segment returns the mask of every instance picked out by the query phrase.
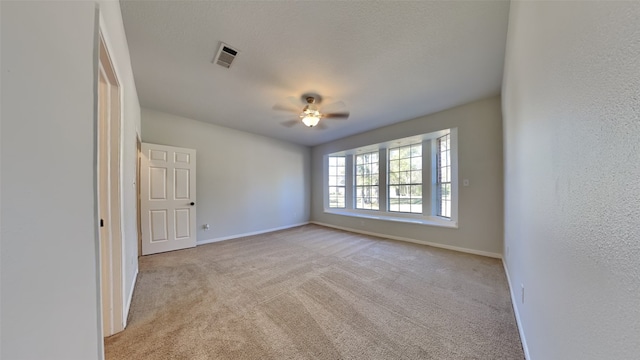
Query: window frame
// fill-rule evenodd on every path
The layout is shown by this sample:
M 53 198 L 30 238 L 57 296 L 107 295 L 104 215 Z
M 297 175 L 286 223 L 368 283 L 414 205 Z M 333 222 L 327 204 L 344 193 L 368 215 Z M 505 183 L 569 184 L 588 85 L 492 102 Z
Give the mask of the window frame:
M 386 174 L 388 180 L 387 189 L 387 195 L 388 201 L 387 212 L 393 213 L 416 214 L 424 214 L 424 202 L 422 194 L 424 192 L 424 188 L 423 157 L 424 142 L 422 141 L 411 144 L 402 145 L 395 147 L 390 147 L 386 149 L 388 156 L 388 167 Z M 394 187 L 409 187 L 409 200 L 420 198 L 420 212 L 413 211 L 413 206 L 411 203 L 409 212 L 400 210 L 402 204 L 398 203 L 398 210 L 392 210 L 392 200 L 397 197 L 392 198 L 392 193 L 391 189 Z M 413 159 L 418 157 L 416 156 L 412 156 L 413 147 L 420 147 L 420 170 L 420 182 L 413 182 L 412 178 L 413 172 L 418 171 L 411 169 L 411 164 L 408 170 L 404 170 L 400 169 L 400 165 L 403 159 L 409 159 L 409 164 L 413 163 Z M 410 180 L 407 182 L 392 184 L 392 174 L 400 174 L 404 172 L 408 174 Z M 420 196 L 413 196 L 413 186 L 420 186 Z M 409 148 L 409 157 L 402 157 L 402 150 L 407 148 Z M 398 158 L 393 160 L 391 152 L 397 149 L 398 151 Z M 392 163 L 392 162 L 398 161 L 398 170 L 394 172 Z M 398 201 L 400 202 L 401 198 L 397 196 Z
M 327 167 L 325 173 L 324 171 L 326 187 L 325 188 L 327 191 L 327 201 L 324 207 L 331 209 L 346 209 L 347 207 L 347 160 L 347 156 L 339 155 L 328 155 L 325 162 Z M 344 207 L 331 207 L 331 197 L 330 188 L 343 188 L 343 198 Z M 329 170 L 332 166 L 330 164 L 330 158 L 343 158 L 344 162 L 344 175 L 331 175 Z M 329 180 L 331 176 L 338 177 L 342 176 L 345 180 L 343 185 L 336 185 L 338 184 L 331 185 Z M 335 166 L 335 168 L 339 168 L 339 166 Z
M 434 140 L 435 150 L 435 181 L 433 186 L 435 193 L 434 199 L 435 205 L 435 210 L 434 214 L 437 216 L 451 219 L 451 204 L 452 200 L 451 193 L 452 180 L 451 173 L 452 168 L 451 159 L 451 137 L 450 133 L 437 138 Z M 443 195 L 440 189 L 445 184 L 449 184 L 449 216 L 442 214 Z M 448 137 L 448 145 L 446 158 L 447 158 L 445 165 L 442 164 L 441 148 L 440 143 L 442 138 Z M 442 170 L 444 168 L 448 168 L 448 181 L 443 181 Z
M 458 228 L 458 143 L 457 128 L 450 128 L 419 135 L 387 141 L 357 148 L 334 152 L 323 156 L 325 185 L 323 189 L 324 197 L 324 212 L 329 214 L 427 225 L 454 228 Z M 393 147 L 422 143 L 422 214 L 397 212 L 389 212 L 388 182 L 389 149 Z M 355 207 L 356 196 L 355 177 L 355 156 L 361 154 L 378 150 L 379 172 L 379 210 L 359 209 Z M 436 163 L 435 159 L 436 151 L 436 139 L 448 133 L 450 134 L 451 178 L 451 218 L 436 216 L 436 194 L 435 190 L 436 178 Z M 346 198 L 345 208 L 328 208 L 328 160 L 329 156 L 345 156 L 346 170 L 345 186 Z
M 354 163 L 353 185 L 354 209 L 360 210 L 379 211 L 380 209 L 380 178 L 381 174 L 380 169 L 380 156 L 379 151 L 372 151 L 370 152 L 366 152 L 358 153 L 353 155 Z M 359 192 L 359 188 L 370 188 L 370 190 L 375 188 L 378 195 L 377 194 L 376 202 L 378 206 L 378 209 L 362 207 L 358 207 Z M 358 175 L 358 157 L 363 157 L 366 155 L 375 155 L 377 159 L 375 162 L 371 160 L 361 165 L 365 166 L 369 166 L 376 164 L 378 169 L 377 173 L 373 174 L 373 173 L 368 174 Z M 372 177 L 372 175 L 376 175 L 378 179 L 375 184 L 361 185 L 358 184 L 358 176 L 363 178 L 366 176 Z

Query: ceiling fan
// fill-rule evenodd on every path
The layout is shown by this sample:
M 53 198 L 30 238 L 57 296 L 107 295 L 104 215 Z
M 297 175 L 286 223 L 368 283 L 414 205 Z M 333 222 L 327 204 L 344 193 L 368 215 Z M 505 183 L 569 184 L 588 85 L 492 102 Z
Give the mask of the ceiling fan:
M 294 107 L 282 106 L 278 105 L 274 106 L 274 110 L 283 110 L 298 113 L 298 119 L 283 122 L 282 125 L 289 127 L 293 126 L 301 122 L 306 126 L 324 128 L 322 125 L 318 126 L 321 119 L 345 119 L 349 117 L 349 112 L 325 112 L 321 111 L 320 105 L 322 101 L 322 97 L 317 94 L 303 94 L 300 99 L 304 106 L 301 111 Z M 340 105 L 344 107 L 343 102 L 338 102 L 326 106 L 325 108 L 334 107 Z M 292 103 L 298 103 L 298 101 L 294 99 L 290 99 Z

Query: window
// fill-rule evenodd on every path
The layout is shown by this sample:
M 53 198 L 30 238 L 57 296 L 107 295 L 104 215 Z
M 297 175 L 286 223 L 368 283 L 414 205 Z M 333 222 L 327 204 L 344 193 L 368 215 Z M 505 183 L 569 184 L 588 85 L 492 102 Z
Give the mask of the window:
M 355 193 L 356 195 L 355 208 L 360 209 L 379 210 L 379 193 L 378 189 L 379 179 L 379 157 L 378 152 L 369 152 L 371 153 L 360 154 L 355 156 L 356 161 L 355 180 Z
M 345 201 L 346 197 L 345 188 L 345 156 L 329 156 L 328 177 L 329 203 L 329 208 L 345 208 Z
M 340 215 L 449 227 L 457 227 L 458 205 L 457 168 L 457 129 L 453 128 L 384 142 L 332 153 L 325 156 L 325 169 L 328 182 L 324 190 L 324 204 L 325 212 Z
M 450 135 L 448 134 L 440 137 L 436 140 L 436 169 L 437 173 L 436 178 L 436 189 L 437 215 L 448 218 L 451 218 L 451 180 Z
M 389 205 L 389 211 L 422 214 L 422 143 L 389 149 L 388 191 Z

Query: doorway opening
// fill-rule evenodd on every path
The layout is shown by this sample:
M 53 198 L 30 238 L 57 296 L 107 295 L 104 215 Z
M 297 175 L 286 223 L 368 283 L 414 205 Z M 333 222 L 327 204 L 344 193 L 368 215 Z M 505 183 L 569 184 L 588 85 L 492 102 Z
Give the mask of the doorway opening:
M 121 219 L 121 173 L 120 152 L 121 130 L 121 116 L 120 85 L 117 77 L 102 34 L 99 35 L 99 43 L 98 90 L 97 166 L 98 207 L 100 220 L 99 225 L 101 284 L 101 297 L 103 336 L 107 337 L 123 330 L 125 326 L 123 312 L 124 307 L 123 290 L 123 253 Z

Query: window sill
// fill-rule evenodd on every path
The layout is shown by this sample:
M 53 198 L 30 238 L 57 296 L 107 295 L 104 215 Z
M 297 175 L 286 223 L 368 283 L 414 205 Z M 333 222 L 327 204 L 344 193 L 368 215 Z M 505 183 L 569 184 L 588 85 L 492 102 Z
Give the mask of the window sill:
M 444 219 L 439 217 L 429 216 L 412 217 L 411 215 L 404 216 L 400 215 L 400 216 L 389 215 L 389 213 L 375 213 L 375 211 L 356 211 L 350 210 L 328 209 L 324 209 L 324 213 L 329 214 L 354 217 L 358 218 L 373 219 L 377 220 L 397 222 L 433 226 L 451 228 L 458 228 L 458 225 L 456 221 Z

